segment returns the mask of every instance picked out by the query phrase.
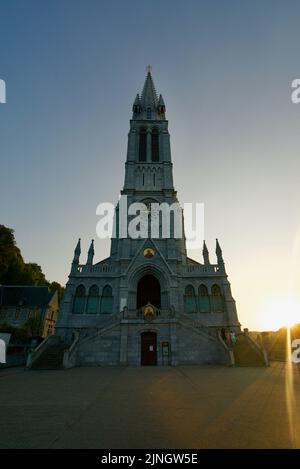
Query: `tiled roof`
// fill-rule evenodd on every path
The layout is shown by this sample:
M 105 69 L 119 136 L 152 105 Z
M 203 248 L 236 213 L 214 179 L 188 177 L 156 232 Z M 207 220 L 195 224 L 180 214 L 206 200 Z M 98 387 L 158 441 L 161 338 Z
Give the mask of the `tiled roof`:
M 0 286 L 0 306 L 34 306 L 45 307 L 48 305 L 54 294 L 53 292 L 50 292 L 47 286 L 5 286 Z

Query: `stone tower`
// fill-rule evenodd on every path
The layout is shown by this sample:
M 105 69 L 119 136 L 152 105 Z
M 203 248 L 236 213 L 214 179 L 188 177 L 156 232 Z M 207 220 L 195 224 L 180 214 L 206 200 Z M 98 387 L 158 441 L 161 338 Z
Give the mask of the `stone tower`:
M 80 264 L 80 240 L 76 247 L 59 321 L 57 332 L 65 341 L 70 342 L 76 337 L 76 363 L 81 364 L 125 364 L 138 365 L 143 364 L 228 363 L 230 359 L 228 351 L 220 336 L 221 330 L 227 328 L 239 330 L 239 324 L 220 246 L 217 239 L 216 246 L 217 263 L 211 265 L 207 245 L 203 244 L 203 265 L 187 257 L 184 229 L 180 236 L 176 235 L 176 226 L 184 219 L 173 183 L 173 170 L 166 108 L 162 95 L 157 95 L 150 70 L 148 71 L 141 95 L 137 94 L 133 104 L 128 140 L 124 187 L 121 192 L 121 197 L 115 211 L 116 236 L 112 239 L 110 257 L 94 264 L 94 246 L 92 241 L 88 254 L 86 264 Z M 137 203 L 143 203 L 145 208 L 140 215 L 149 221 L 147 231 L 136 237 L 129 236 L 129 225 L 132 218 L 130 210 Z M 177 214 L 170 210 L 170 229 L 168 236 L 163 229 L 162 214 L 158 211 L 158 231 L 154 237 L 151 227 L 154 215 L 151 209 L 153 204 L 164 204 L 169 208 L 175 205 L 179 207 Z M 120 222 L 120 214 L 126 212 L 125 224 Z

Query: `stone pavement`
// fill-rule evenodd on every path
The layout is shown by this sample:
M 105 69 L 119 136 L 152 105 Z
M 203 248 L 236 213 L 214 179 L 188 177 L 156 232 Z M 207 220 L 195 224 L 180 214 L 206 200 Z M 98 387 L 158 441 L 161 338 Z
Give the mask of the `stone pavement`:
M 288 374 L 286 364 L 277 362 L 268 368 L 232 368 L 209 366 L 156 367 L 78 368 L 66 371 L 24 371 L 20 369 L 1 370 L 0 375 L 0 448 L 293 448 L 300 448 L 300 369 L 293 365 L 293 394 L 286 391 L 292 387 L 286 385 Z

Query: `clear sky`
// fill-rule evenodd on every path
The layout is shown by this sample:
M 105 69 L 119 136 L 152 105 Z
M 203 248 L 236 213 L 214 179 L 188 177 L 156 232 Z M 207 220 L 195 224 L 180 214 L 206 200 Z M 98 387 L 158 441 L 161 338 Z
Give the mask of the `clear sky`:
M 276 327 L 270 313 L 270 301 L 284 317 L 284 298 L 291 286 L 295 296 L 300 290 L 299 254 L 297 244 L 300 222 L 300 183 L 299 137 L 300 106 L 291 102 L 291 81 L 300 77 L 300 1 L 291 1 L 175 0 L 128 1 L 64 0 L 0 0 L 0 76 L 7 84 L 7 104 L 0 104 L 0 222 L 15 229 L 17 242 L 26 261 L 39 262 L 49 280 L 66 282 L 75 245 L 79 236 L 82 240 L 84 261 L 90 240 L 95 234 L 97 203 L 105 201 L 116 202 L 123 183 L 127 139 L 133 99 L 143 86 L 146 64 L 152 64 L 156 89 L 164 96 L 170 126 L 175 185 L 181 202 L 205 202 L 205 236 L 214 261 L 215 237 L 219 238 L 242 325 L 257 329 Z M 109 243 L 96 239 L 96 260 L 100 260 L 109 253 Z M 192 256 L 200 260 L 201 252 L 192 252 Z

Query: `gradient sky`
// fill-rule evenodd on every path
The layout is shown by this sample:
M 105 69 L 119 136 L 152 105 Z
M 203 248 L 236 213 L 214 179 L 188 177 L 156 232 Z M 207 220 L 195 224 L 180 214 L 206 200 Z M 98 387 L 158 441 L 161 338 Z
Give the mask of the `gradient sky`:
M 7 84 L 7 105 L 0 104 L 0 222 L 14 229 L 17 241 L 25 260 L 40 263 L 48 279 L 66 283 L 75 244 L 82 237 L 82 261 L 86 260 L 86 250 L 95 233 L 97 203 L 105 201 L 116 202 L 123 183 L 127 139 L 133 99 L 143 86 L 147 63 L 152 65 L 156 89 L 165 99 L 170 129 L 175 183 L 180 202 L 205 202 L 205 236 L 214 262 L 215 237 L 219 238 L 242 325 L 254 329 L 271 328 L 262 309 L 264 302 L 275 295 L 285 295 L 292 281 L 297 295 L 300 288 L 299 256 L 297 250 L 300 216 L 299 210 L 300 190 L 299 128 L 300 106 L 291 102 L 291 81 L 300 77 L 300 1 L 193 1 L 155 0 L 147 1 L 42 0 L 0 0 L 0 76 Z M 96 262 L 109 254 L 109 242 L 96 240 Z M 191 252 L 191 256 L 200 261 L 201 252 Z

